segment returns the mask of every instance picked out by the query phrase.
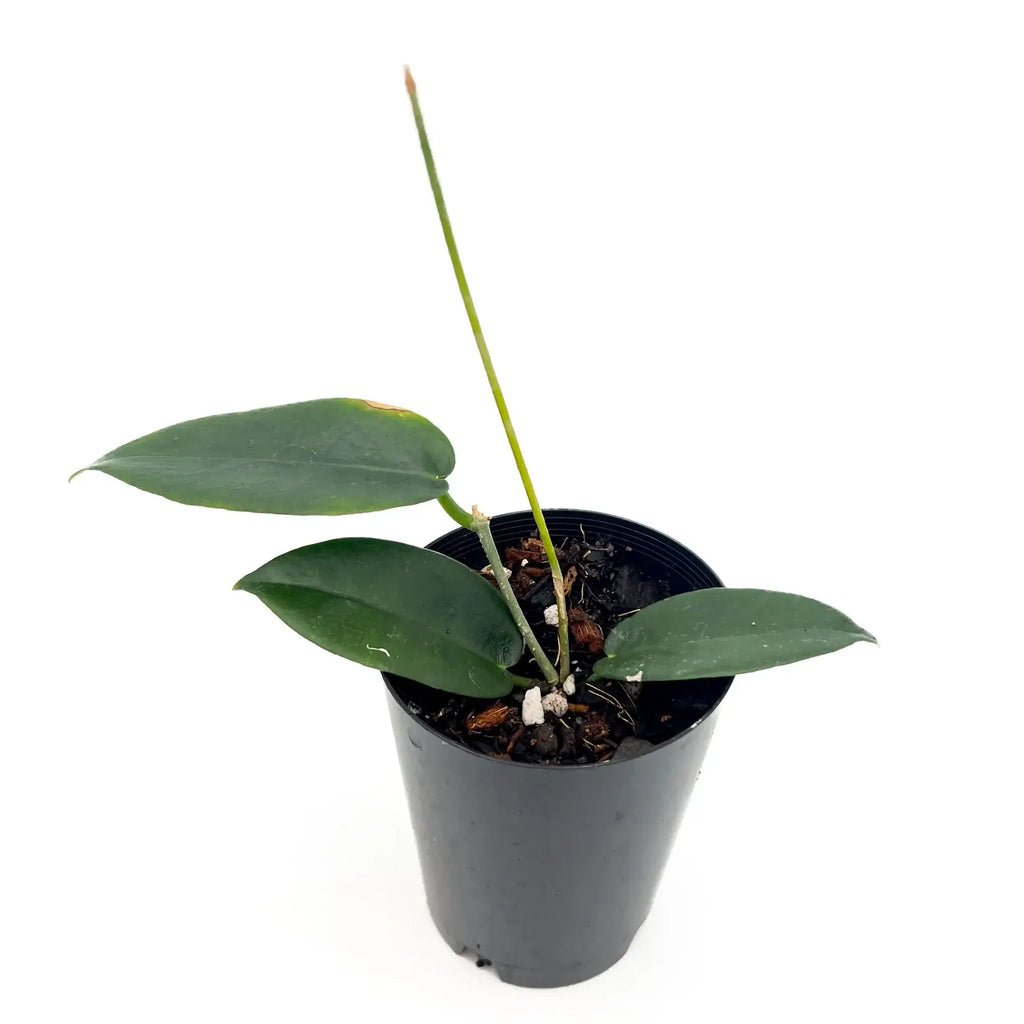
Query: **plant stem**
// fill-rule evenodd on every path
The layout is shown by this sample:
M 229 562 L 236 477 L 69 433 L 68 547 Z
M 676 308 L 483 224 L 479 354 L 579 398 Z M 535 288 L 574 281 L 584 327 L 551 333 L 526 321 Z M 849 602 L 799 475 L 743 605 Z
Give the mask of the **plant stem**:
M 513 686 L 525 690 L 531 689 L 538 685 L 537 680 L 511 675 Z
M 462 508 L 446 493 L 437 499 L 440 504 L 447 514 L 459 525 L 465 528 L 474 530 L 474 520 L 472 514 Z
M 528 623 L 511 587 L 489 525 L 489 518 L 473 506 L 473 513 L 468 512 L 456 503 L 449 493 L 437 498 L 443 508 L 456 523 L 476 533 L 486 554 L 500 592 L 507 604 L 524 640 L 549 684 L 555 686 L 559 680 L 555 670 Z M 516 686 L 527 688 L 536 685 L 535 681 L 514 677 Z
M 529 649 L 549 685 L 556 686 L 559 681 L 559 676 L 533 632 L 513 591 L 502 560 L 491 532 L 488 517 L 478 511 L 474 505 L 472 530 L 476 533 L 487 556 L 496 582 Z
M 427 172 L 450 258 L 473 334 L 512 453 L 526 492 L 550 568 L 558 615 L 559 659 L 560 679 L 564 680 L 569 675 L 570 661 L 568 626 L 563 577 L 551 537 L 526 465 L 486 343 L 457 248 L 426 131 L 414 81 L 408 68 L 405 68 L 405 79 Z

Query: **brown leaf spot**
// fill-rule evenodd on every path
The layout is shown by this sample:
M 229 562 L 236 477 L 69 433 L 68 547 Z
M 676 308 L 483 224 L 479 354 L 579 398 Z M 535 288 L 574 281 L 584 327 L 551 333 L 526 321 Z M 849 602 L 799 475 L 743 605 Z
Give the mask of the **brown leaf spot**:
M 376 402 L 369 400 L 360 400 L 368 407 L 374 409 L 386 411 L 393 411 L 401 413 L 407 413 L 410 411 L 404 408 Z

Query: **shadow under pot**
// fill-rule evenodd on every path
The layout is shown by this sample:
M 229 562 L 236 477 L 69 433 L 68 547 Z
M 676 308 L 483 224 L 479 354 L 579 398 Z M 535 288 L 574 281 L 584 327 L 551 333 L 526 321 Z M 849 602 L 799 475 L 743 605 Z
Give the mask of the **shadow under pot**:
M 581 982 L 607 970 L 624 955 L 647 914 L 713 733 L 720 703 L 733 679 L 652 684 L 672 688 L 673 699 L 690 705 L 678 731 L 629 758 L 614 756 L 604 764 L 562 765 L 509 761 L 472 749 L 432 727 L 413 711 L 446 695 L 385 672 L 390 713 L 430 911 L 439 932 L 452 949 L 492 964 L 503 982 L 530 987 L 555 987 Z M 637 577 L 666 584 L 666 596 L 723 585 L 713 571 L 691 551 L 664 535 L 628 520 L 593 512 L 558 509 L 544 512 L 554 541 L 583 536 L 591 543 L 607 541 L 626 553 Z M 459 528 L 426 546 L 478 570 L 487 562 L 476 535 Z M 495 516 L 490 523 L 499 550 L 518 546 L 535 528 L 530 512 Z

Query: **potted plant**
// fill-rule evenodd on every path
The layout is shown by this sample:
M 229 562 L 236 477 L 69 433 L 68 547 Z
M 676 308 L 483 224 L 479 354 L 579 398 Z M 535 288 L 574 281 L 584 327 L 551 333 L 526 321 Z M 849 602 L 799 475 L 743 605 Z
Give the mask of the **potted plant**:
M 478 320 L 452 232 L 413 81 L 407 70 L 406 83 L 430 183 L 462 298 L 531 510 L 492 518 L 457 504 L 446 483 L 455 461 L 452 446 L 436 425 L 408 410 L 360 399 L 323 399 L 187 421 L 131 441 L 86 467 L 185 504 L 276 514 L 341 515 L 436 500 L 459 528 L 424 548 L 369 538 L 341 538 L 288 551 L 245 576 L 235 587 L 256 595 L 291 628 L 325 649 L 383 672 L 431 912 L 442 935 L 459 953 L 468 949 L 512 984 L 554 986 L 584 980 L 607 968 L 625 952 L 647 912 L 714 727 L 717 709 L 734 676 L 824 654 L 873 637 L 840 612 L 808 597 L 767 591 L 725 588 L 710 568 L 689 550 L 654 530 L 612 516 L 576 510 L 541 510 Z

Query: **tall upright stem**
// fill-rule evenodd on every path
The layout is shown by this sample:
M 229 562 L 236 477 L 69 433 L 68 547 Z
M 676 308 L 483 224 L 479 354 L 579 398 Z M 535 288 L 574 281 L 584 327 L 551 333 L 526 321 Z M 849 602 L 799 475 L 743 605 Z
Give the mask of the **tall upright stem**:
M 563 577 L 552 540 L 538 499 L 487 347 L 456 244 L 425 127 L 414 80 L 406 67 L 405 80 L 411 103 L 421 148 L 448 251 L 473 334 L 512 453 L 526 492 L 550 568 L 558 615 L 559 659 L 559 676 L 562 681 L 569 675 L 570 661 L 568 626 Z

